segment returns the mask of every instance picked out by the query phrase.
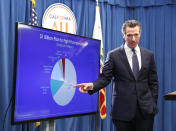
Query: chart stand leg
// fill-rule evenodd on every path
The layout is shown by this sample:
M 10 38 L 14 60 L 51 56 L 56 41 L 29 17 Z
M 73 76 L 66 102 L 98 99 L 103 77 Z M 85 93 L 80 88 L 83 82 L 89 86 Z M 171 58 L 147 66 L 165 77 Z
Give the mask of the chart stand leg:
M 55 120 L 49 120 L 48 122 L 47 120 L 46 131 L 55 131 Z

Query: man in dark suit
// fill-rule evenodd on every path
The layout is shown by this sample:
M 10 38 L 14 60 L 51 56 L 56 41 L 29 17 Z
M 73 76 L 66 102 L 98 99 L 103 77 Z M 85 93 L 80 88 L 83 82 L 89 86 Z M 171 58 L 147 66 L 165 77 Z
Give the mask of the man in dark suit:
M 158 89 L 158 81 L 156 67 L 154 59 L 154 56 L 152 52 L 139 46 L 138 44 L 140 39 L 141 33 L 141 26 L 139 22 L 135 20 L 128 20 L 123 24 L 122 29 L 122 34 L 125 41 L 125 44 L 109 52 L 103 68 L 101 76 L 95 81 L 91 83 L 83 83 L 74 86 L 79 88 L 80 92 L 85 93 L 89 93 L 91 94 L 107 86 L 110 82 L 113 77 L 114 81 L 112 95 L 112 119 L 117 131 L 153 131 L 154 116 L 158 111 L 157 107 Z

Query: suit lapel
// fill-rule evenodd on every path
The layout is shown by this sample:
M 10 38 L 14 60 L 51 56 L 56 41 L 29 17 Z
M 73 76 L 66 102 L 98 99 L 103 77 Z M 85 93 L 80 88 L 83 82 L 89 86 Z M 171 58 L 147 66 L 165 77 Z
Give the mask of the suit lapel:
M 124 49 L 124 45 L 122 45 L 120 49 L 120 53 L 122 57 L 121 58 L 121 59 L 129 72 L 132 77 L 134 77 L 132 70 L 129 63 Z
M 145 60 L 146 62 L 145 57 L 146 56 L 145 53 L 141 47 L 140 46 L 141 59 L 141 68 L 139 72 L 139 76 L 137 77 L 140 77 L 140 75 L 143 69 L 143 65 L 145 65 Z

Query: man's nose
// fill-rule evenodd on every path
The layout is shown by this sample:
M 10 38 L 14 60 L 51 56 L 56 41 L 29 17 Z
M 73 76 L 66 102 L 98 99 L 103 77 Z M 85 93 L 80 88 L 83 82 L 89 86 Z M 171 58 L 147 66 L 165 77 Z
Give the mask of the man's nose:
M 132 35 L 132 40 L 135 41 L 135 39 L 136 39 L 134 35 Z

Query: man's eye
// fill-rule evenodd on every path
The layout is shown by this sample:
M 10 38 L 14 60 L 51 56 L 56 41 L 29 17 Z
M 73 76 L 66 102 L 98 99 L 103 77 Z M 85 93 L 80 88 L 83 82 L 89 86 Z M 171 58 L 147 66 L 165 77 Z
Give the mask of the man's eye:
M 134 37 L 132 36 L 137 37 L 140 35 L 138 34 L 133 34 L 135 35 L 129 34 L 127 34 L 127 37 Z
M 128 34 L 127 37 L 132 37 L 134 35 Z
M 136 34 L 133 36 L 137 37 L 140 35 Z

